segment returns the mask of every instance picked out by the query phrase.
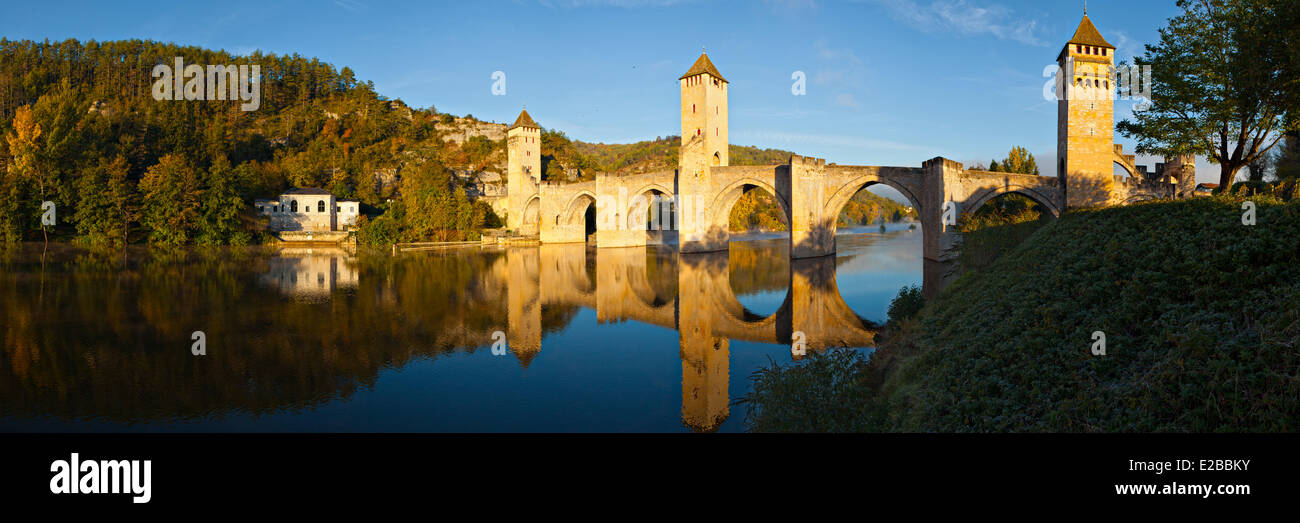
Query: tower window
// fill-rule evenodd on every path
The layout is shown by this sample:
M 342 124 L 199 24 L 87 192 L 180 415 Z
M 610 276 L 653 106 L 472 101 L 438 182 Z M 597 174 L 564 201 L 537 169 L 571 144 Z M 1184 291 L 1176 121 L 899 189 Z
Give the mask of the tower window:
M 701 131 L 698 127 L 697 129 L 697 136 L 699 136 L 701 135 Z
M 1076 45 L 1076 52 L 1083 54 L 1083 46 L 1081 45 Z
M 1102 48 L 1101 51 L 1102 56 L 1107 56 L 1107 52 L 1108 50 L 1106 48 Z
M 694 104 L 692 104 L 692 113 L 694 114 L 696 111 L 696 105 Z

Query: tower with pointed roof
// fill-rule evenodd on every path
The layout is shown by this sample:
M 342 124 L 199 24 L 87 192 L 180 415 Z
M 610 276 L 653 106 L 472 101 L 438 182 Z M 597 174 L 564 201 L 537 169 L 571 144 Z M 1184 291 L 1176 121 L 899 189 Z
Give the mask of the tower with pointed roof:
M 684 169 L 683 174 L 697 174 L 707 166 L 729 166 L 728 143 L 728 125 L 727 82 L 706 54 L 702 53 L 686 73 L 679 78 L 681 93 L 681 149 L 680 164 Z
M 541 203 L 532 201 L 539 195 L 538 184 L 541 174 L 540 141 L 540 127 L 524 109 L 513 124 L 507 129 L 507 197 L 508 201 L 507 228 L 526 234 L 536 234 L 538 230 L 538 214 Z
M 1066 194 L 1066 206 L 1071 208 L 1095 206 L 1107 203 L 1114 191 L 1113 165 L 1115 156 L 1114 145 L 1114 46 L 1105 40 L 1087 15 L 1086 10 L 1078 28 L 1058 56 L 1058 136 L 1057 159 L 1058 175 L 1064 183 Z
M 702 207 L 708 204 L 702 197 L 712 189 L 710 166 L 729 166 L 728 105 L 728 83 L 704 52 L 680 78 L 681 140 L 678 171 L 678 192 L 682 213 L 697 213 L 708 212 Z M 684 252 L 718 250 L 719 244 L 725 250 L 725 231 L 695 230 L 710 222 L 704 219 L 683 219 L 679 228 L 679 245 Z

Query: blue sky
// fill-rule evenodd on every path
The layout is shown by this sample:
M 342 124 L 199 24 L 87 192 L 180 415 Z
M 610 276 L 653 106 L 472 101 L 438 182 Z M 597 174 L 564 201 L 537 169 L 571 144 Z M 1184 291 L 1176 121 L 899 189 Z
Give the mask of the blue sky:
M 255 2 L 12 2 L 0 7 L 0 35 L 12 39 L 152 39 L 245 53 L 253 50 L 318 57 L 337 66 L 350 66 L 360 80 L 373 80 L 379 93 L 415 106 L 510 123 L 524 103 L 537 122 L 584 141 L 622 143 L 679 133 L 677 79 L 704 48 L 730 83 L 731 142 L 785 149 L 843 164 L 916 165 L 937 155 L 968 163 L 1004 157 L 1014 144 L 1034 152 L 1045 174 L 1055 174 L 1056 104 L 1043 99 L 1044 73 L 1082 18 L 1083 1 L 983 0 L 738 1 L 672 0 L 541 0 L 437 2 L 384 2 L 373 0 L 265 1 Z M 1138 52 L 1178 10 L 1173 1 L 1090 0 L 1089 15 L 1123 60 Z M 506 72 L 506 95 L 492 95 L 493 71 Z M 806 95 L 791 94 L 794 71 L 806 74 Z M 1217 182 L 1217 167 L 1200 162 L 1198 179 Z M 1117 121 L 1131 113 L 1131 102 L 1119 101 L 1116 108 Z M 1133 141 L 1116 136 L 1131 152 Z

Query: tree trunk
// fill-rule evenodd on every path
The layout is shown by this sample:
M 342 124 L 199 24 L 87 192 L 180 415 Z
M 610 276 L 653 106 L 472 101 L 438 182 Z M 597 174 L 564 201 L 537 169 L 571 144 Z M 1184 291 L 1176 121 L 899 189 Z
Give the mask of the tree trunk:
M 1228 163 L 1221 164 L 1221 174 L 1219 184 L 1222 190 L 1226 191 L 1230 190 L 1235 180 L 1238 173 L 1243 166 L 1242 164 Z

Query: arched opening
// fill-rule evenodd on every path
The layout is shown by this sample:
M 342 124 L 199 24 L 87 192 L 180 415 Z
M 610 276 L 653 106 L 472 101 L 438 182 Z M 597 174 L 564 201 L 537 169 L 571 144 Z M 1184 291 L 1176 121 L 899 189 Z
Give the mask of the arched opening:
M 630 231 L 641 230 L 646 232 L 646 245 L 658 245 L 672 242 L 676 240 L 677 220 L 677 206 L 674 197 L 666 188 L 658 186 L 652 186 L 643 189 L 631 198 L 626 227 Z
M 298 212 L 298 204 L 297 200 L 292 200 L 290 206 L 291 212 L 296 213 Z
M 716 152 L 712 155 L 711 164 L 713 166 L 719 166 L 721 163 L 720 153 Z
M 1117 161 L 1113 163 L 1113 175 L 1126 179 L 1137 177 L 1135 173 L 1129 170 L 1129 167 Z
M 915 205 L 900 191 L 882 183 L 868 183 L 857 190 L 840 208 L 836 216 L 836 231 L 841 234 L 880 233 L 919 229 L 919 215 Z
M 534 197 L 528 201 L 524 208 L 523 217 L 521 224 L 520 233 L 526 235 L 533 235 L 538 234 L 540 222 L 540 198 Z
M 843 186 L 830 197 L 823 215 L 837 217 L 832 224 L 834 234 L 889 233 L 906 231 L 920 233 L 920 206 L 914 194 L 904 186 L 895 184 L 888 179 L 875 175 L 869 175 L 854 180 Z
M 578 196 L 569 206 L 558 224 L 568 227 L 581 228 L 583 243 L 592 243 L 596 229 L 596 200 L 590 193 L 583 193 Z
M 957 228 L 962 236 L 961 248 L 958 254 L 958 262 L 963 270 L 981 270 L 1014 249 L 1035 232 L 1055 220 L 1060 211 L 1031 190 L 1002 189 L 976 201 L 973 207 L 959 218 Z
M 746 183 L 742 182 L 725 191 L 720 198 L 717 210 L 723 218 L 719 223 L 724 223 L 732 239 L 753 239 L 767 237 L 786 236 L 789 232 L 788 206 L 769 187 L 755 183 Z

